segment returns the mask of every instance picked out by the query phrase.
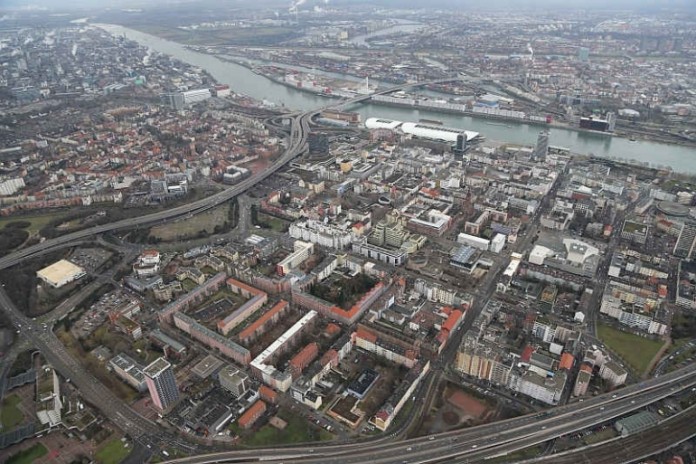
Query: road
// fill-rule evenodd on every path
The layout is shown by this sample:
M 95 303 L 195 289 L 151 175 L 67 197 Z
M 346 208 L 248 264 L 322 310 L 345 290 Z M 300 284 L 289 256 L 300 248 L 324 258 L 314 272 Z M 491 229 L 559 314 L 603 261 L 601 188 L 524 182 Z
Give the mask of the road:
M 286 448 L 274 448 L 217 453 L 195 456 L 167 461 L 173 464 L 202 464 L 236 459 L 255 460 L 262 459 L 268 463 L 291 462 L 310 464 L 356 464 L 365 462 L 391 464 L 405 461 L 422 463 L 456 459 L 461 462 L 463 457 L 474 462 L 496 455 L 507 453 L 596 425 L 638 409 L 696 384 L 696 366 L 690 366 L 677 372 L 627 387 L 614 393 L 606 394 L 544 412 L 532 414 L 476 427 L 398 442 L 388 442 L 317 446 L 310 451 L 305 447 L 294 450 Z
M 52 366 L 67 379 L 71 380 L 87 401 L 99 409 L 102 414 L 141 444 L 159 447 L 162 442 L 177 447 L 186 452 L 195 452 L 198 446 L 191 446 L 163 431 L 162 427 L 139 415 L 84 369 L 70 354 L 47 325 L 29 319 L 19 311 L 4 290 L 0 288 L 0 309 L 6 314 L 23 338 L 30 338 Z M 239 195 L 274 174 L 291 160 L 303 153 L 306 147 L 312 119 L 324 110 L 358 103 L 369 99 L 372 95 L 364 95 L 347 100 L 331 103 L 321 108 L 301 113 L 294 113 L 284 117 L 291 120 L 290 131 L 285 152 L 266 169 L 229 188 L 203 199 L 170 209 L 93 227 L 71 233 L 19 250 L 0 259 L 0 269 L 5 269 L 31 258 L 35 258 L 54 250 L 79 244 L 86 239 L 111 231 L 161 223 L 185 215 L 194 215 L 215 207 Z M 431 83 L 451 81 L 458 78 L 399 85 L 376 93 L 383 94 Z M 69 310 L 72 305 L 67 303 L 60 314 Z M 46 317 L 55 320 L 53 316 Z
M 624 438 L 617 438 L 598 445 L 584 447 L 550 456 L 542 457 L 524 461 L 520 464 L 542 463 L 565 464 L 626 464 L 639 461 L 655 454 L 663 452 L 687 440 L 696 436 L 696 407 L 692 406 L 688 410 L 662 421 L 658 425 Z

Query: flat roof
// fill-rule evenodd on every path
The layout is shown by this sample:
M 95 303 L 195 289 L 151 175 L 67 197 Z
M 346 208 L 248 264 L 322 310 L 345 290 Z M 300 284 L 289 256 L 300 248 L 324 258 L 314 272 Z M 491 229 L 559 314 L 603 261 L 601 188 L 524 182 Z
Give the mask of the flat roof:
M 224 362 L 212 355 L 208 355 L 198 363 L 192 368 L 192 372 L 202 378 L 206 378 L 210 376 L 213 372 L 223 366 Z
M 163 358 L 161 357 L 156 360 L 143 369 L 143 373 L 152 378 L 156 377 L 162 373 L 165 370 L 171 366 L 171 364 Z
M 67 280 L 72 280 L 85 273 L 84 269 L 67 260 L 63 259 L 38 271 L 36 276 L 54 285 L 56 285 Z

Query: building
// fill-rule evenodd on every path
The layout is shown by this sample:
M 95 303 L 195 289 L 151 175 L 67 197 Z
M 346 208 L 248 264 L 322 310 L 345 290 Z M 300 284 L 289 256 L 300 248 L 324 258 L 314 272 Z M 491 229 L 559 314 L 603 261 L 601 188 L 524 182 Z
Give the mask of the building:
M 578 50 L 578 60 L 582 62 L 587 62 L 589 59 L 590 53 L 590 49 L 586 47 L 580 47 Z
M 319 345 L 314 342 L 307 345 L 294 356 L 293 356 L 289 362 L 289 369 L 292 376 L 293 380 L 298 378 L 309 364 L 318 356 L 319 350 Z
M 179 394 L 172 366 L 163 358 L 158 358 L 143 370 L 150 395 L 154 405 L 161 410 L 165 410 L 178 401 Z
M 145 377 L 143 373 L 142 368 L 139 364 L 127 355 L 122 353 L 116 356 L 109 361 L 108 367 L 119 377 L 139 392 L 144 392 L 147 388 Z
M 425 365 L 417 364 L 408 372 L 403 382 L 400 383 L 370 421 L 381 431 L 386 431 L 391 424 L 394 418 L 398 415 L 402 408 L 410 398 L 430 368 L 429 360 Z
M 229 358 L 241 364 L 247 365 L 251 359 L 251 355 L 249 350 L 229 339 L 199 323 L 194 319 L 183 313 L 176 313 L 173 318 L 174 324 L 177 328 L 183 331 L 193 338 L 199 341 L 209 347 L 218 351 Z
M 278 321 L 289 309 L 289 304 L 286 300 L 281 300 L 270 309 L 267 311 L 256 320 L 250 324 L 240 332 L 238 336 L 240 341 L 244 343 L 255 339 L 256 337 Z
M 218 374 L 218 379 L 222 387 L 238 398 L 242 397 L 250 387 L 250 380 L 248 375 L 234 366 L 232 365 L 227 365 L 220 370 Z
M 545 160 L 548 153 L 549 143 L 549 132 L 545 130 L 540 132 L 538 136 L 536 145 L 534 149 L 533 156 L 536 160 Z
M 224 363 L 219 359 L 211 355 L 208 355 L 193 367 L 191 371 L 192 373 L 201 379 L 205 379 L 211 376 L 222 367 Z
M 415 365 L 420 352 L 420 350 L 413 344 L 377 330 L 377 327 L 369 327 L 359 323 L 357 329 L 352 336 L 354 345 L 367 351 L 372 352 L 392 362 L 411 368 Z
M 267 294 L 262 291 L 234 279 L 227 279 L 227 285 L 233 293 L 239 294 L 250 299 L 237 309 L 217 323 L 218 330 L 224 335 L 226 335 L 263 306 L 267 300 Z
M 583 364 L 577 376 L 573 391 L 573 396 L 582 396 L 586 394 L 592 375 L 592 367 L 588 364 Z
M 305 242 L 298 240 L 294 241 L 294 251 L 279 263 L 276 265 L 277 273 L 281 276 L 286 275 L 291 270 L 298 266 L 313 254 L 314 248 L 313 243 Z
M 408 257 L 408 253 L 401 249 L 389 249 L 368 243 L 364 238 L 362 241 L 355 241 L 352 245 L 352 251 L 366 257 L 395 266 L 404 265 Z
M 660 423 L 660 416 L 654 412 L 648 411 L 642 411 L 640 412 L 625 418 L 620 419 L 615 422 L 615 429 L 623 437 L 631 435 L 653 427 Z
M 86 275 L 85 270 L 79 266 L 78 266 L 67 260 L 61 260 L 53 264 L 42 269 L 37 272 L 37 277 L 44 282 L 54 288 L 60 288 L 69 283 L 77 280 Z
M 171 324 L 173 320 L 173 316 L 180 311 L 187 309 L 196 304 L 200 303 L 220 289 L 225 282 L 227 276 L 223 271 L 212 277 L 207 281 L 182 296 L 159 311 L 158 316 L 159 321 Z
M 278 404 L 279 400 L 279 395 L 276 391 L 269 387 L 265 385 L 261 385 L 258 390 L 259 395 L 263 401 L 272 404 Z
M 176 340 L 165 334 L 159 329 L 155 329 L 149 333 L 149 337 L 152 343 L 163 351 L 167 358 L 173 357 L 176 358 L 182 358 L 186 353 L 186 346 Z
M 608 382 L 612 387 L 616 387 L 621 385 L 625 383 L 627 378 L 627 371 L 620 365 L 614 361 L 608 361 L 601 366 L 599 373 L 600 377 Z
M 367 393 L 376 383 L 380 376 L 380 374 L 374 370 L 367 368 L 362 371 L 356 379 L 349 384 L 346 391 L 352 395 L 359 399 L 364 399 Z
M 54 427 L 61 423 L 62 419 L 62 406 L 59 377 L 53 368 L 48 366 L 43 366 L 37 376 L 37 403 L 36 407 L 38 420 L 43 425 Z
M 550 405 L 556 405 L 560 401 L 565 385 L 567 378 L 566 372 L 562 371 L 557 371 L 552 375 L 543 376 L 538 374 L 536 370 L 531 369 L 518 373 L 514 369 L 510 376 L 509 385 L 511 389 L 526 395 Z
M 249 429 L 265 412 L 267 408 L 265 402 L 261 400 L 257 400 L 238 420 L 238 424 L 241 428 L 245 429 Z
M 251 361 L 250 366 L 255 377 L 261 380 L 266 384 L 282 392 L 288 391 L 292 383 L 292 375 L 288 372 L 282 372 L 275 368 L 270 362 L 274 356 L 278 353 L 288 349 L 295 341 L 313 325 L 318 315 L 317 311 L 310 311 L 298 321 L 254 359 Z
M 475 336 L 467 334 L 464 338 L 457 354 L 455 362 L 456 369 L 465 374 L 481 380 L 488 380 L 496 384 L 507 385 L 508 379 L 508 366 L 503 365 L 504 354 L 502 348 L 497 344 L 484 340 L 478 340 Z
M 470 247 L 485 251 L 489 249 L 490 244 L 489 240 L 464 233 L 460 233 L 457 238 L 457 242 L 464 245 L 470 246 Z

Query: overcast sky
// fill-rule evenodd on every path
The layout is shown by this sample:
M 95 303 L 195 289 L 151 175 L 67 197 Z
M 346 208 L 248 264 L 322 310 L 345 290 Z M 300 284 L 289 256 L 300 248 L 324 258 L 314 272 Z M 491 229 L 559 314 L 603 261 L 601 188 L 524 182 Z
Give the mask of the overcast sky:
M 414 8 L 421 7 L 427 8 L 440 7 L 460 8 L 469 7 L 479 10 L 485 9 L 557 9 L 580 8 L 623 9 L 655 9 L 688 8 L 696 11 L 696 0 L 488 0 L 484 1 L 478 0 L 329 0 L 329 4 L 335 4 L 364 3 L 381 6 Z M 55 10 L 71 7 L 111 8 L 140 7 L 146 8 L 159 4 L 186 3 L 190 4 L 200 2 L 210 4 L 210 0 L 27 0 L 0 0 L 0 9 L 33 6 L 48 7 Z M 254 6 L 259 7 L 267 6 L 274 7 L 292 4 L 290 0 L 219 0 L 214 3 L 224 7 Z M 306 0 L 307 7 L 317 3 L 323 4 L 325 0 Z

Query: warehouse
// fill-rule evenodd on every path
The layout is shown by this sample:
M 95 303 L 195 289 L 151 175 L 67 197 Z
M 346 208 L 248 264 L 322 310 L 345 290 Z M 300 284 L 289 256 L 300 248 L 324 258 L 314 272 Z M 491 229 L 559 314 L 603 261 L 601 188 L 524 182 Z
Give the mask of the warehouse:
M 49 285 L 54 288 L 60 288 L 69 283 L 77 280 L 86 275 L 84 269 L 66 260 L 61 260 L 47 267 L 42 269 L 37 272 L 37 277 Z

